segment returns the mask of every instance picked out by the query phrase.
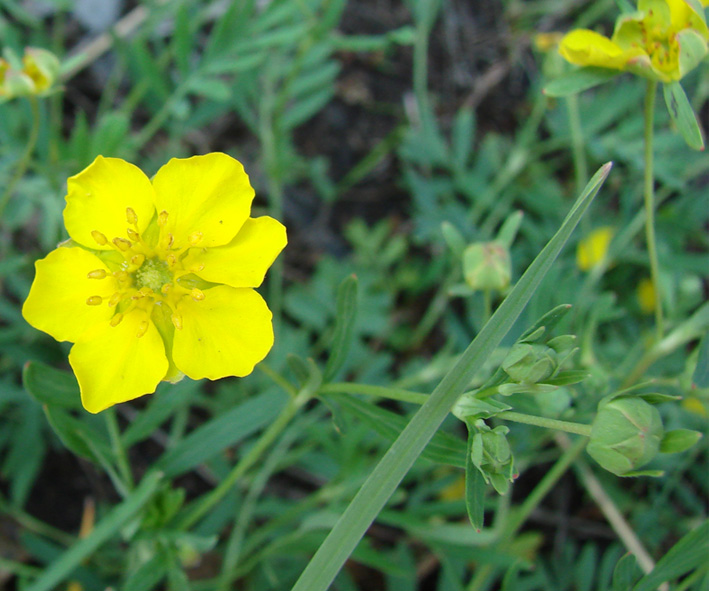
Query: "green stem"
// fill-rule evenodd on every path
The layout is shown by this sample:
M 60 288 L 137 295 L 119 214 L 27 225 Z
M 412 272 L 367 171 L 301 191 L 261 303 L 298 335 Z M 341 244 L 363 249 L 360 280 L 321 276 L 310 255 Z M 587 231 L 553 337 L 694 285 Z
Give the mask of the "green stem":
M 23 154 L 18 162 L 13 175 L 7 185 L 0 199 L 0 218 L 1 218 L 17 184 L 25 173 L 36 145 L 39 133 L 41 117 L 40 118 L 39 102 L 35 96 L 29 96 L 28 99 L 30 104 L 32 121 L 27 143 Z
M 588 178 L 588 170 L 584 142 L 583 132 L 579 112 L 578 99 L 578 95 L 572 95 L 566 98 L 571 138 L 571 143 L 575 175 L 576 183 L 576 194 L 580 193 L 583 189 Z
M 576 440 L 572 446 L 565 450 L 556 462 L 518 508 L 511 514 L 501 533 L 499 544 L 503 544 L 511 539 L 527 519 L 532 512 L 565 473 L 584 448 L 586 444 L 586 439 L 582 437 Z M 477 570 L 466 591 L 479 591 L 485 587 L 488 578 L 493 571 L 495 567 L 487 563 Z
M 362 394 L 417 404 L 422 405 L 429 399 L 429 395 L 402 389 L 371 385 L 354 383 L 332 383 L 323 385 L 320 389 L 320 393 L 331 393 Z
M 114 406 L 103 412 L 105 419 L 111 442 L 112 450 L 116 459 L 118 470 L 125 484 L 128 491 L 134 489 L 134 483 L 129 461 L 125 447 L 121 438 L 120 430 Z
M 509 411 L 504 411 L 494 416 L 503 420 L 532 425 L 544 428 L 558 430 L 583 436 L 588 438 L 591 433 L 591 426 L 584 424 L 558 420 L 549 418 L 530 415 Z
M 265 430 L 257 441 L 237 463 L 226 477 L 215 489 L 203 496 L 179 523 L 179 529 L 187 530 L 197 522 L 225 496 L 239 479 L 258 461 L 266 450 L 272 445 L 303 404 L 305 404 L 312 394 L 306 390 L 302 390 L 295 399 L 290 399 L 274 422 Z
M 661 296 L 660 289 L 659 266 L 656 247 L 654 219 L 654 187 L 653 154 L 654 109 L 657 86 L 657 81 L 648 80 L 644 108 L 644 140 L 645 144 L 644 157 L 645 161 L 644 180 L 644 203 L 646 214 L 645 225 L 647 246 L 651 272 L 651 277 L 655 295 L 655 308 L 656 340 L 660 340 L 664 332 Z

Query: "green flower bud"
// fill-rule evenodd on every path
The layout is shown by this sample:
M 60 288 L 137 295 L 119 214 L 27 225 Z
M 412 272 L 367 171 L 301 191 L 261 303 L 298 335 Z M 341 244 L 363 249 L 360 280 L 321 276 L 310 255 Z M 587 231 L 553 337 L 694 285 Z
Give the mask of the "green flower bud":
M 473 463 L 483 475 L 486 483 L 491 484 L 499 494 L 505 494 L 509 488 L 509 484 L 514 478 L 514 462 L 511 450 L 505 436 L 509 431 L 508 427 L 501 426 L 491 429 L 482 421 L 477 421 L 475 425 L 479 431 L 473 437 L 471 457 Z
M 3 98 L 10 99 L 17 97 L 29 95 L 33 93 L 35 87 L 32 79 L 23 72 L 12 70 L 8 70 L 5 74 L 0 94 Z
M 475 243 L 468 246 L 463 253 L 463 271 L 466 283 L 474 290 L 502 290 L 509 286 L 511 278 L 511 263 L 509 251 L 504 245 L 496 241 Z
M 49 51 L 39 48 L 26 48 L 23 60 L 23 70 L 26 75 L 30 77 L 34 84 L 34 93 L 39 94 L 46 92 L 55 83 L 60 71 L 60 63 L 57 57 Z
M 619 476 L 626 474 L 648 463 L 657 455 L 664 432 L 660 414 L 656 408 L 639 397 L 626 396 L 612 399 L 605 404 L 601 403 L 598 413 L 593 423 L 587 451 L 595 461 L 605 469 Z
M 513 346 L 502 364 L 502 368 L 510 377 L 514 381 L 518 383 L 533 384 L 543 381 L 553 375 L 557 368 L 557 356 L 555 351 L 545 345 L 525 343 L 518 343 Z

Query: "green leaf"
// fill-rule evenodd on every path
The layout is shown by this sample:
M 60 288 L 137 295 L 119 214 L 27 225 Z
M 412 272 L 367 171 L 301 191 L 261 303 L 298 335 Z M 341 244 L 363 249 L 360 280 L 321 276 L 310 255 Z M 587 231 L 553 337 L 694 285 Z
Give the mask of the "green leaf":
M 75 418 L 66 410 L 58 406 L 45 405 L 44 410 L 50 425 L 65 446 L 77 455 L 90 460 L 98 464 L 105 464 L 112 455 L 111 448 L 105 436 L 93 428 L 85 421 Z
M 55 369 L 39 362 L 30 361 L 26 364 L 23 370 L 23 385 L 29 394 L 42 404 L 74 409 L 81 407 L 80 390 L 75 377 L 72 373 Z
M 483 475 L 472 460 L 472 444 L 474 436 L 477 432 L 473 426 L 468 423 L 468 436 L 465 463 L 465 500 L 466 508 L 471 525 L 475 528 L 477 532 L 481 532 L 484 525 L 484 502 L 487 486 Z
M 454 166 L 461 171 L 466 165 L 472 152 L 475 132 L 475 119 L 473 109 L 463 107 L 459 110 L 454 120 L 451 136 L 451 153 Z
M 404 417 L 369 402 L 363 401 L 353 396 L 345 394 L 327 394 L 323 399 L 335 402 L 343 409 L 355 415 L 386 439 L 394 441 L 406 427 L 407 421 Z M 426 459 L 441 464 L 450 465 L 461 469 L 465 467 L 465 445 L 463 441 L 445 432 L 440 432 L 435 434 L 421 455 Z
M 25 587 L 25 591 L 49 591 L 70 576 L 72 571 L 76 568 L 102 544 L 116 534 L 145 504 L 149 500 L 156 489 L 162 477 L 160 472 L 152 471 L 145 476 L 138 487 L 122 502 L 116 506 L 98 523 L 87 537 L 78 540 L 67 550 L 48 566 L 40 577 L 31 584 Z
M 337 294 L 335 328 L 329 356 L 323 377 L 324 382 L 331 381 L 344 364 L 352 339 L 357 309 L 357 293 L 358 281 L 356 275 L 350 275 L 342 281 L 338 288 Z
M 562 304 L 557 306 L 545 314 L 538 320 L 519 337 L 518 342 L 525 342 L 529 340 L 535 340 L 541 335 L 535 335 L 540 329 L 544 329 L 542 333 L 546 332 L 548 334 L 568 312 L 573 307 L 569 304 Z
M 156 465 L 169 476 L 173 477 L 188 471 L 222 452 L 227 448 L 246 438 L 273 421 L 283 405 L 284 395 L 280 392 L 270 391 L 249 399 L 243 403 L 205 423 L 191 433 L 163 455 Z
M 703 436 L 701 432 L 687 429 L 678 429 L 666 432 L 660 444 L 660 452 L 670 454 L 683 452 L 695 445 Z
M 534 260 L 502 303 L 435 389 L 429 398 L 415 414 L 367 479 L 309 563 L 291 591 L 326 591 L 349 556 L 413 464 L 434 435 L 454 404 L 511 328 L 553 264 L 608 175 L 613 164 L 608 163 L 597 171 L 573 206 L 558 231 Z
M 622 474 L 618 474 L 618 476 L 626 478 L 641 477 L 648 477 L 659 478 L 664 476 L 665 472 L 661 470 L 637 470 L 633 471 L 629 471 Z
M 608 81 L 620 74 L 620 71 L 592 66 L 572 70 L 553 80 L 546 85 L 543 90 L 544 94 L 551 97 L 562 97 L 578 93 Z
M 196 94 L 217 102 L 223 102 L 228 100 L 231 96 L 231 88 L 223 81 L 214 77 L 195 76 L 190 78 L 187 87 L 188 91 L 192 94 Z
M 692 383 L 700 388 L 709 388 L 709 332 L 703 336 L 703 337 L 700 343 L 697 358 L 697 364 L 692 377 Z
M 122 591 L 150 591 L 156 587 L 163 579 L 167 572 L 169 565 L 163 552 L 159 552 L 141 565 L 127 577 L 122 587 Z
M 635 557 L 631 554 L 627 553 L 617 563 L 613 573 L 612 585 L 612 591 L 627 591 L 632 588 L 633 584 L 638 580 L 642 573 L 637 564 Z
M 706 564 L 706 560 L 709 555 L 709 521 L 705 520 L 702 524 L 691 531 L 672 547 L 658 562 L 652 572 L 645 576 L 633 587 L 633 591 L 654 591 L 664 582 L 673 580 L 689 572 L 694 569 Z
M 681 85 L 677 80 L 663 85 L 663 93 L 668 111 L 672 119 L 688 146 L 696 150 L 704 150 L 704 145 L 703 134 L 696 115 L 693 110 Z

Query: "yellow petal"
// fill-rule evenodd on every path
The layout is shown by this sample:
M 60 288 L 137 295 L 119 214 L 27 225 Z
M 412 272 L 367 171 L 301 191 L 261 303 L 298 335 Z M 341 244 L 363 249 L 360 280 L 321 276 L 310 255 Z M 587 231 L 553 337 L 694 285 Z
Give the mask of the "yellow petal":
M 579 66 L 595 66 L 613 69 L 623 69 L 627 61 L 628 57 L 621 47 L 606 37 L 590 30 L 580 29 L 569 32 L 562 40 L 559 47 L 559 53 L 568 61 Z
M 287 243 L 286 229 L 279 221 L 267 216 L 256 218 L 249 218 L 243 225 L 234 239 L 228 245 L 207 249 L 191 249 L 184 262 L 185 268 L 201 269 L 195 273 L 206 281 L 225 284 L 235 287 L 258 287 L 263 281 L 265 274 Z
M 154 214 L 154 192 L 150 181 L 139 168 L 121 159 L 98 156 L 91 165 L 78 174 L 68 179 L 68 193 L 66 197 L 67 204 L 64 210 L 64 221 L 69 234 L 76 242 L 93 249 L 112 250 L 111 244 L 103 245 L 97 242 L 92 232 L 99 232 L 110 241 L 115 237 L 126 238 L 129 225 L 127 219 L 127 209 L 131 208 L 137 217 L 138 232 L 144 232 Z
M 29 295 L 23 306 L 22 313 L 27 322 L 36 328 L 49 334 L 57 340 L 74 342 L 85 332 L 92 327 L 110 318 L 114 312 L 105 301 L 99 305 L 87 305 L 87 299 L 97 296 L 107 300 L 116 290 L 117 282 L 103 262 L 95 255 L 79 247 L 60 247 L 35 263 L 36 273 Z M 106 271 L 107 275 L 104 279 L 90 279 L 87 274 L 98 269 Z
M 614 229 L 608 225 L 595 230 L 578 243 L 576 255 L 577 257 L 577 265 L 580 270 L 587 271 L 591 269 L 601 262 L 606 256 L 610 244 L 614 235 Z
M 192 379 L 208 378 L 213 380 L 228 376 L 242 377 L 251 373 L 255 365 L 265 357 L 273 345 L 272 315 L 265 302 L 258 293 L 251 289 L 219 286 L 204 291 L 204 300 L 196 301 L 189 297 L 182 298 L 177 306 L 177 312 L 182 316 L 183 329 L 175 331 L 173 355 L 176 366 Z
M 111 326 L 109 322 L 104 322 L 82 337 L 71 349 L 69 360 L 79 383 L 83 407 L 91 413 L 97 413 L 115 404 L 134 399 L 154 392 L 157 386 L 167 372 L 168 366 L 162 339 L 158 331 L 151 321 L 148 325 L 147 330 L 139 339 L 137 335 L 147 317 L 143 311 L 135 310 L 125 316 L 117 326 Z
M 165 210 L 168 214 L 163 231 L 173 235 L 173 249 L 191 244 L 206 247 L 224 245 L 231 241 L 248 217 L 254 193 L 243 167 L 238 161 L 223 153 L 212 153 L 185 159 L 172 159 L 158 171 L 153 180 L 156 196 L 156 205 L 158 214 Z

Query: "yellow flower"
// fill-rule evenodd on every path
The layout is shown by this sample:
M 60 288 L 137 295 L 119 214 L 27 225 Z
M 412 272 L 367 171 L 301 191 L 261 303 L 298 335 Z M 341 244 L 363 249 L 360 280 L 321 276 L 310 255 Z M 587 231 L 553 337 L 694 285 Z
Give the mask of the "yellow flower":
M 559 49 L 562 56 L 571 63 L 582 66 L 594 66 L 632 72 L 638 75 L 664 83 L 679 80 L 702 61 L 708 50 L 709 32 L 702 7 L 694 0 L 639 0 L 637 13 L 621 16 L 617 21 L 611 39 L 590 30 L 582 29 L 571 31 L 562 39 Z
M 51 89 L 59 74 L 60 62 L 54 54 L 43 48 L 26 48 L 21 63 L 17 57 L 12 63 L 0 57 L 0 102 L 12 99 L 16 97 L 33 95 L 42 96 L 47 94 Z M 15 60 L 17 64 L 13 66 Z
M 68 359 L 79 381 L 83 406 L 92 413 L 153 392 L 161 380 L 178 381 L 184 374 L 193 379 L 248 375 L 273 345 L 272 314 L 255 288 L 262 283 L 266 271 L 287 243 L 285 227 L 271 217 L 249 217 L 254 192 L 241 164 L 226 154 L 214 153 L 185 159 L 172 159 L 150 180 L 137 167 L 121 159 L 99 157 L 83 171 L 69 179 L 63 219 L 71 239 L 36 263 L 36 276 L 22 311 L 27 322 L 57 339 L 74 343 Z
M 607 226 L 596 229 L 585 238 L 578 243 L 576 255 L 578 268 L 582 271 L 588 271 L 601 262 L 606 256 L 610 244 L 614 235 L 614 228 Z
M 640 280 L 636 289 L 636 297 L 641 311 L 645 314 L 652 314 L 655 309 L 655 305 L 656 297 L 655 290 L 652 280 L 646 277 Z

